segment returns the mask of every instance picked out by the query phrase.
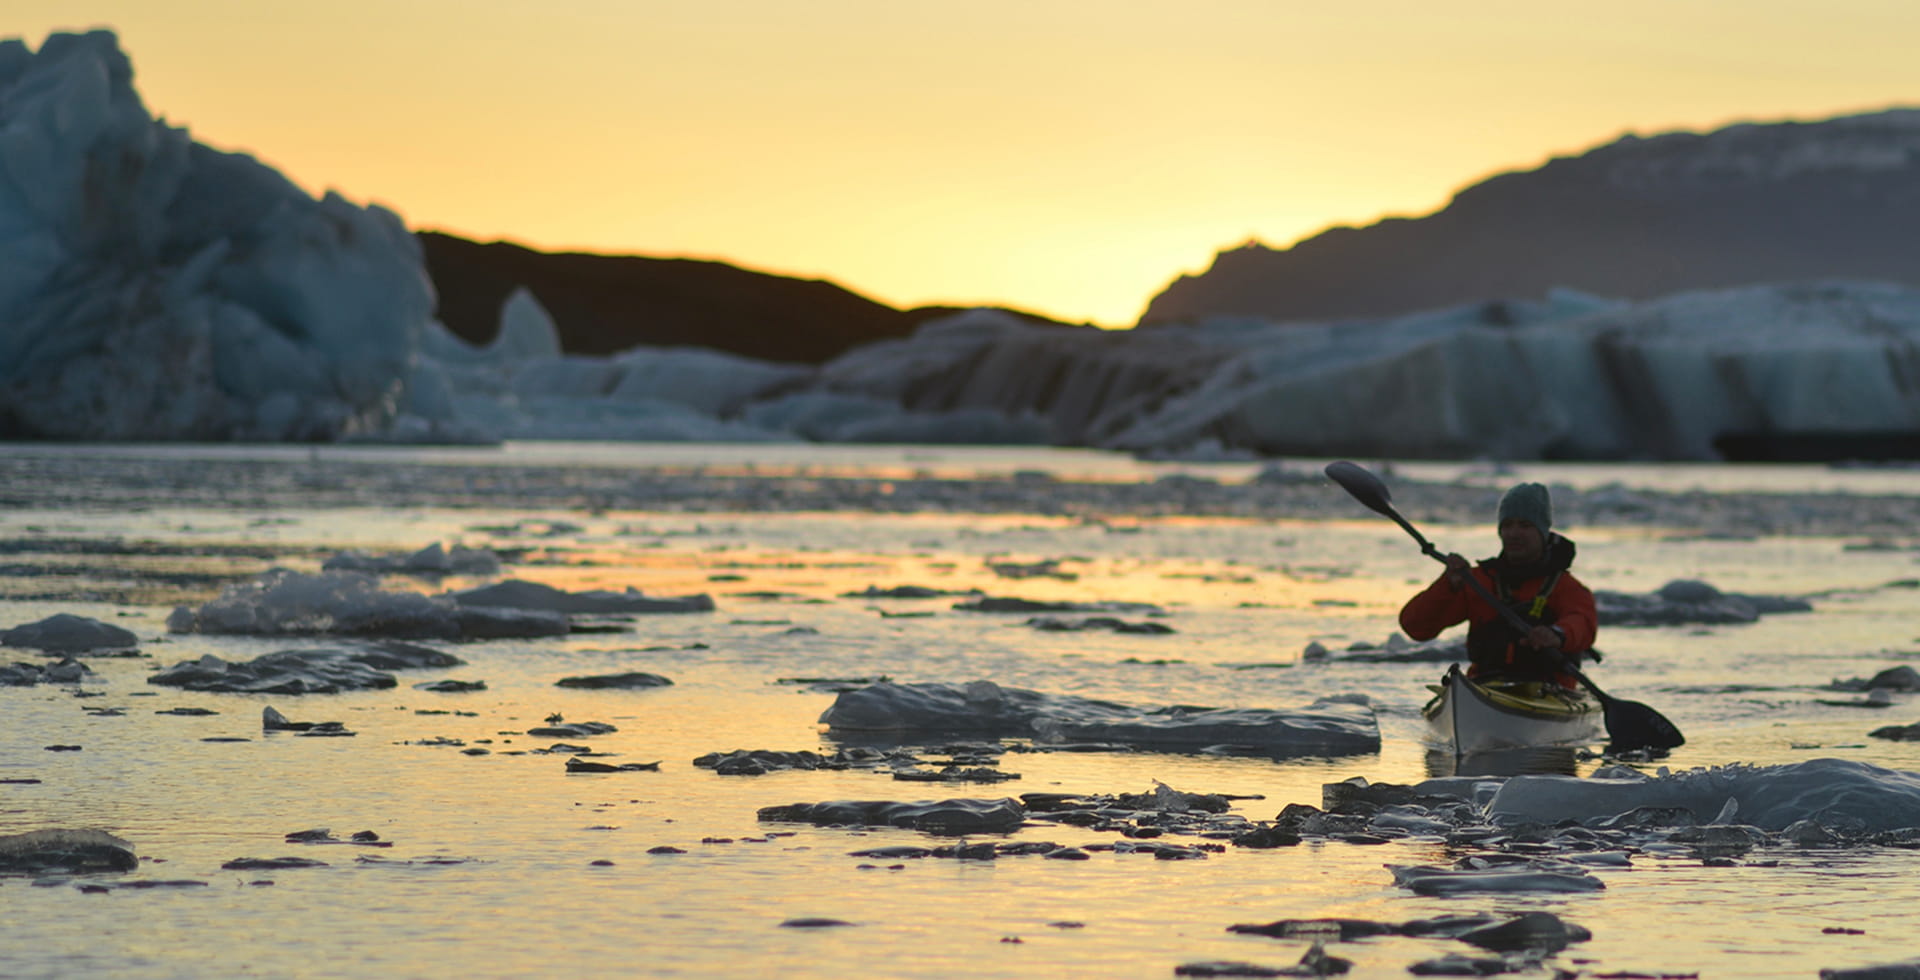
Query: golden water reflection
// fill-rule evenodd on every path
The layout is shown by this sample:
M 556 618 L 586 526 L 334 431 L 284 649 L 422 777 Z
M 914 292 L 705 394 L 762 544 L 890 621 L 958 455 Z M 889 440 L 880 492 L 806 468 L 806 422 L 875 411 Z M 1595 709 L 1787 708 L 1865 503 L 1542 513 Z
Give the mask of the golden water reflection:
M 1500 777 L 1535 774 L 1579 775 L 1581 752 L 1578 748 L 1559 746 L 1487 751 L 1462 755 L 1447 749 L 1432 749 L 1425 755 L 1426 772 L 1429 778 L 1464 777 Z

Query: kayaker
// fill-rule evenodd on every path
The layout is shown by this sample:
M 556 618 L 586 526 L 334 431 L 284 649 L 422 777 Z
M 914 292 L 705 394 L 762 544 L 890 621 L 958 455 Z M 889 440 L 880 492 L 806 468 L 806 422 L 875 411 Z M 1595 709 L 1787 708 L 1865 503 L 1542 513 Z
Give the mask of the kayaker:
M 1499 677 L 1550 682 L 1572 689 L 1578 681 L 1563 670 L 1563 661 L 1575 665 L 1591 650 L 1597 630 L 1596 605 L 1591 591 L 1569 572 L 1576 551 L 1573 541 L 1552 532 L 1551 498 L 1546 487 L 1538 483 L 1521 483 L 1506 491 L 1498 506 L 1498 532 L 1502 547 L 1501 553 L 1474 566 L 1458 553 L 1447 555 L 1447 569 L 1434 583 L 1408 601 L 1400 612 L 1400 627 L 1413 640 L 1424 641 L 1461 622 L 1468 622 L 1469 677 Z M 1489 592 L 1516 611 L 1531 627 L 1522 635 L 1498 611 L 1467 586 L 1465 575 L 1476 576 Z

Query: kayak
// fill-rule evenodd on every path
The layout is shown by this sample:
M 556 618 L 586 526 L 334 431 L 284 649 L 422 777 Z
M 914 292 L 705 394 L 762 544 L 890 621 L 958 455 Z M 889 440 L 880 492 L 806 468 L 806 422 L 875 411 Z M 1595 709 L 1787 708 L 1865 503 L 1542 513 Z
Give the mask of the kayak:
M 1456 663 L 1437 685 L 1428 685 L 1434 696 L 1421 711 L 1436 740 L 1449 746 L 1456 755 L 1522 748 L 1578 745 L 1601 740 L 1605 721 L 1602 706 L 1582 691 L 1565 689 L 1550 683 L 1492 681 L 1484 684 L 1469 678 Z

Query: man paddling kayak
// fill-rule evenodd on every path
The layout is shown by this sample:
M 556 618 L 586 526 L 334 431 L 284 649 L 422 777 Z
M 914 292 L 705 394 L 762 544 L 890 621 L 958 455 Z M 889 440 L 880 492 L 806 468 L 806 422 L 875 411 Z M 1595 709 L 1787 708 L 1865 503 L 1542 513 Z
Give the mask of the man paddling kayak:
M 1409 600 L 1400 612 L 1400 626 L 1410 638 L 1422 642 L 1463 621 L 1468 623 L 1469 676 L 1478 679 L 1495 677 L 1553 682 L 1570 689 L 1578 680 L 1563 669 L 1567 663 L 1577 667 L 1580 657 L 1590 651 L 1598 628 L 1593 594 L 1568 571 L 1576 551 L 1573 541 L 1552 532 L 1551 500 L 1547 489 L 1539 483 L 1520 483 L 1504 493 L 1498 508 L 1498 531 L 1503 551 L 1475 567 L 1458 553 L 1446 556 L 1447 569 L 1435 582 Z M 1501 612 L 1466 585 L 1468 574 L 1479 580 L 1485 591 L 1516 612 L 1530 627 L 1523 633 L 1508 622 Z

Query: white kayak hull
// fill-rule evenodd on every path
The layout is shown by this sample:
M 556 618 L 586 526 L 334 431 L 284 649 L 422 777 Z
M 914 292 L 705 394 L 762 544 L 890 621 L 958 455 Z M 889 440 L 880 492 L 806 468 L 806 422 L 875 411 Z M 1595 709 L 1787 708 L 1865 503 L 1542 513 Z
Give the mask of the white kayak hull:
M 1459 755 L 1527 748 L 1589 744 L 1603 739 L 1604 713 L 1600 705 L 1579 692 L 1561 692 L 1549 687 L 1544 696 L 1529 696 L 1527 692 L 1485 685 L 1469 680 L 1457 665 L 1451 667 L 1423 712 L 1433 739 Z

